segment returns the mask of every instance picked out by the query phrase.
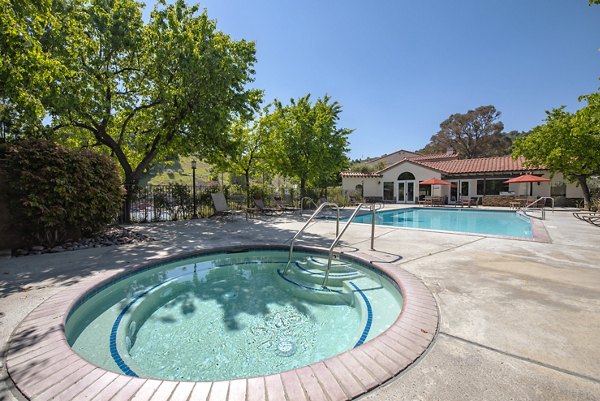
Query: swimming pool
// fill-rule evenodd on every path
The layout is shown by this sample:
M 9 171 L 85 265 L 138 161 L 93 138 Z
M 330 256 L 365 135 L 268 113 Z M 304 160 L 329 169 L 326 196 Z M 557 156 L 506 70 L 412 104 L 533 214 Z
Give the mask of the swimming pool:
M 531 220 L 512 211 L 504 211 L 482 210 L 459 208 L 424 208 L 420 207 L 378 211 L 376 215 L 376 224 L 398 227 L 482 234 L 529 239 L 533 237 Z M 360 223 L 371 223 L 373 216 L 369 213 L 354 217 L 354 221 Z
M 67 341 L 77 353 L 103 369 L 130 376 L 172 380 L 197 381 L 218 381 L 272 374 L 312 364 L 357 347 L 381 334 L 397 320 L 403 304 L 401 293 L 393 280 L 368 266 L 349 260 L 334 260 L 327 290 L 320 285 L 328 258 L 318 253 L 297 252 L 288 274 L 283 275 L 288 253 L 280 250 L 255 250 L 240 252 L 203 255 L 148 268 L 121 278 L 91 293 L 72 309 L 67 319 L 65 330 Z

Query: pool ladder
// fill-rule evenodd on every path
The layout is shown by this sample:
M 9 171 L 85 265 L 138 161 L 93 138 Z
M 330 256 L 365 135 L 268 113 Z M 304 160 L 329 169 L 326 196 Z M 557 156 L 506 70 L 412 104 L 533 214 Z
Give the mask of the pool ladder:
M 550 197 L 541 197 L 527 205 L 519 209 L 517 212 L 521 212 L 525 216 L 538 219 L 545 220 L 545 204 L 547 199 L 551 200 L 552 208 L 552 212 L 554 212 L 554 198 Z M 538 208 L 533 206 L 536 206 L 543 200 L 542 206 L 539 208 L 541 211 L 541 218 L 533 215 L 527 214 L 528 211 L 536 210 Z
M 339 207 L 336 203 L 324 202 L 317 209 L 310 217 L 305 224 L 295 235 L 292 239 L 290 245 L 289 256 L 287 264 L 283 272 L 284 277 L 288 270 L 292 260 L 293 250 L 295 242 L 301 235 L 308 226 L 312 220 L 318 216 L 325 207 L 335 207 L 337 212 L 336 225 L 336 236 L 328 250 L 328 258 L 327 267 L 322 285 L 323 288 L 326 288 L 330 272 L 333 255 L 333 250 L 340 240 L 348 228 L 352 223 L 354 218 L 359 213 L 362 208 L 369 207 L 372 213 L 371 236 L 371 249 L 374 250 L 374 239 L 376 214 L 376 210 L 383 208 L 376 204 L 368 204 L 362 203 L 358 204 L 340 233 L 339 228 L 339 222 L 340 216 L 339 211 Z

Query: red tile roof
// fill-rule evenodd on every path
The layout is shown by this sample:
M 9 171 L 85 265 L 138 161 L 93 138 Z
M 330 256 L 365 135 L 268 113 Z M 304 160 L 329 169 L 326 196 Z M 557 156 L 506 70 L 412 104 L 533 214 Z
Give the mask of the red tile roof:
M 382 177 L 383 175 L 379 173 L 365 173 L 349 171 L 345 171 L 347 172 L 342 172 L 340 173 L 342 177 L 356 177 L 360 178 L 371 177 Z
M 426 167 L 432 168 L 448 174 L 482 173 L 520 171 L 529 171 L 535 168 L 525 166 L 525 160 L 522 156 L 515 160 L 510 156 L 495 157 L 457 160 L 435 161 L 417 161 L 413 159 L 409 161 L 414 161 Z
M 456 160 L 420 160 L 417 158 L 404 159 L 381 170 L 377 173 L 382 173 L 402 163 L 407 162 L 415 163 L 424 167 L 439 171 L 445 174 L 489 173 L 496 172 L 527 171 L 543 169 L 541 168 L 525 167 L 525 159 L 521 157 L 515 160 L 510 156 L 497 157 Z

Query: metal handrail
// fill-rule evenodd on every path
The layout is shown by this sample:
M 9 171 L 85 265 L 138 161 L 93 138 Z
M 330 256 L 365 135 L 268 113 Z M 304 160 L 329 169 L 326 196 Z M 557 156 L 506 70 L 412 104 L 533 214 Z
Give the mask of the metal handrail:
M 333 242 L 329 249 L 329 254 L 327 268 L 324 279 L 322 284 L 323 288 L 326 288 L 327 283 L 330 271 L 333 254 L 333 249 L 337 244 L 352 222 L 354 218 L 358 213 L 364 206 L 368 206 L 372 210 L 374 215 L 375 205 L 365 205 L 365 203 L 360 203 L 356 208 L 352 214 L 348 221 L 340 233 L 336 235 L 336 237 Z M 374 219 L 373 217 L 372 225 L 374 226 Z M 374 235 L 372 232 L 372 237 Z
M 284 276 L 287 272 L 291 263 L 293 251 L 294 244 L 296 240 L 303 232 L 308 226 L 313 219 L 326 207 L 331 206 L 337 208 L 336 231 L 336 237 L 338 236 L 339 230 L 339 220 L 340 218 L 339 207 L 336 203 L 328 202 L 323 202 L 317 209 L 310 217 L 305 224 L 295 235 L 292 239 L 290 245 L 289 256 L 287 264 L 283 272 Z
M 536 217 L 534 216 L 527 215 L 527 211 L 532 209 L 532 206 L 536 205 L 542 200 L 544 200 L 544 206 L 540 207 L 541 212 L 542 214 L 541 219 L 545 221 L 545 203 L 547 199 L 551 199 L 552 208 L 552 212 L 554 212 L 554 198 L 550 197 L 541 197 L 539 198 L 527 205 L 519 209 L 523 214 L 528 216 L 531 217 Z
M 304 197 L 300 200 L 300 204 L 301 214 L 303 214 L 304 208 L 304 201 L 307 200 L 309 201 L 309 205 L 312 203 L 317 209 L 318 207 L 318 206 L 314 201 L 312 198 L 308 197 Z

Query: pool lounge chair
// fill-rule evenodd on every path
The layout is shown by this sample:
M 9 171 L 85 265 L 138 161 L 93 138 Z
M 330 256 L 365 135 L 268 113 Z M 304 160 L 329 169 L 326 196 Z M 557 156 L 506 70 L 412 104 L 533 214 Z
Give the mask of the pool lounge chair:
M 285 205 L 283 201 L 280 197 L 273 197 L 274 202 L 281 211 L 291 213 L 301 213 L 302 209 L 296 207 Z
M 211 195 L 215 212 L 213 215 L 209 216 L 209 218 L 216 217 L 224 217 L 231 216 L 233 220 L 234 215 L 240 215 L 245 212 L 241 211 L 243 210 L 238 210 L 230 209 L 227 204 L 224 194 L 221 192 L 217 193 L 211 193 Z
M 573 216 L 580 220 L 584 220 L 589 217 L 593 217 L 600 216 L 600 213 L 596 212 L 588 211 L 581 211 L 579 212 L 573 212 Z
M 261 197 L 254 197 L 254 202 L 256 207 L 261 214 L 270 216 L 273 215 L 280 215 L 284 212 L 281 209 L 277 208 L 272 208 L 266 207 Z
M 594 225 L 599 226 L 600 226 L 600 214 L 596 214 L 594 215 L 582 216 L 582 220 Z

